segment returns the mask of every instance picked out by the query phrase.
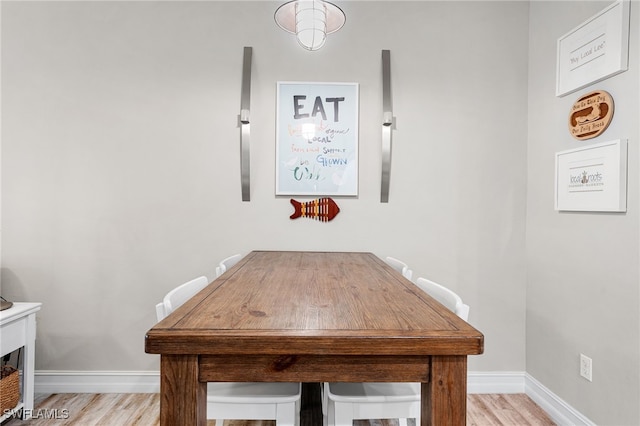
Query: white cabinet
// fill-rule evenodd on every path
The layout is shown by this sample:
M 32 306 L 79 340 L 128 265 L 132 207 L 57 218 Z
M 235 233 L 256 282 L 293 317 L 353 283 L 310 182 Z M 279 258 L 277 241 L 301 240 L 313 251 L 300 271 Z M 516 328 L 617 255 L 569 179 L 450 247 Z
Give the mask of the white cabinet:
M 36 312 L 41 309 L 41 303 L 30 303 L 14 302 L 12 307 L 0 312 L 0 356 L 10 353 L 21 347 L 23 348 L 23 362 L 21 400 L 15 410 L 22 408 L 24 414 L 23 418 L 28 418 L 33 411 L 34 397 L 34 372 L 35 350 L 36 326 Z M 0 422 L 11 416 L 8 414 L 0 413 Z

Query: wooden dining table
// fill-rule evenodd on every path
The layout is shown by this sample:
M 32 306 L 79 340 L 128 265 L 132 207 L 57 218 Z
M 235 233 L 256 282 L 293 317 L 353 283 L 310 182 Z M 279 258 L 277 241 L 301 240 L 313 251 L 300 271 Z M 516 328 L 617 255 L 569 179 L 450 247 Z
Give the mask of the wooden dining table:
M 147 332 L 145 339 L 145 352 L 161 355 L 160 419 L 163 426 L 206 425 L 206 382 L 421 382 L 421 426 L 466 425 L 466 407 L 467 356 L 483 353 L 484 335 L 432 298 L 372 253 L 345 252 L 253 251 Z

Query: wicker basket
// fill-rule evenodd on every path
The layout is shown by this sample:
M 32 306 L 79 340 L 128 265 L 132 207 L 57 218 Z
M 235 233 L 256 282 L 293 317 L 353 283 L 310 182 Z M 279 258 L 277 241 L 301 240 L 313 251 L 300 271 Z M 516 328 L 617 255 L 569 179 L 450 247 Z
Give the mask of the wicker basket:
M 15 408 L 18 404 L 20 400 L 20 384 L 19 371 L 13 367 L 7 366 L 3 366 L 2 368 L 0 380 L 0 414 L 4 413 L 5 410 L 9 410 Z

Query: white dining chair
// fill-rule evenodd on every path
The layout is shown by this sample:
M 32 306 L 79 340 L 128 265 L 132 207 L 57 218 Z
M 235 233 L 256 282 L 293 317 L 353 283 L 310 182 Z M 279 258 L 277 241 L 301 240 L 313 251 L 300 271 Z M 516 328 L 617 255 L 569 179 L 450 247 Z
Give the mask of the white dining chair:
M 167 293 L 164 298 L 162 304 L 162 312 L 158 312 L 158 306 L 156 306 L 156 313 L 160 321 L 161 319 L 159 315 L 163 313 L 163 318 L 167 316 L 177 308 L 209 284 L 209 282 L 206 276 L 201 276 L 191 280 L 175 288 Z
M 216 268 L 216 277 L 220 276 L 230 268 L 240 261 L 241 260 L 243 256 L 240 254 L 236 254 L 226 258 L 219 262 L 219 264 Z
M 399 272 L 406 278 L 411 281 L 413 272 L 408 266 L 407 264 L 395 258 L 391 257 L 386 257 L 385 262 Z
M 156 314 L 158 322 L 165 318 L 166 316 L 164 308 L 164 304 L 165 303 L 161 302 L 157 304 L 156 305 Z
M 207 419 L 216 419 L 216 426 L 223 426 L 224 419 L 235 420 L 276 420 L 276 426 L 299 426 L 300 419 L 301 389 L 301 383 L 229 382 L 207 383 Z M 208 285 L 207 277 L 202 276 L 181 285 L 167 293 L 162 302 L 156 305 L 156 313 L 158 321 L 162 320 L 182 304 Z
M 420 383 L 323 383 L 322 404 L 323 408 L 324 426 L 351 426 L 354 420 L 361 419 L 399 419 L 400 426 L 407 426 L 407 419 L 415 418 L 416 425 L 420 425 L 420 410 L 421 388 Z M 421 289 L 455 313 L 463 320 L 468 321 L 469 308 L 456 293 L 443 286 L 424 278 L 417 278 L 416 285 Z
M 324 426 L 352 426 L 354 420 L 373 419 L 398 419 L 400 426 L 407 426 L 407 419 L 416 418 L 416 425 L 420 425 L 420 397 L 421 387 L 420 383 L 379 383 L 375 382 L 357 383 L 328 383 L 324 382 L 324 395 L 326 407 L 326 415 L 323 411 Z
M 425 278 L 421 277 L 417 279 L 415 284 L 421 289 L 444 305 L 458 316 L 467 322 L 470 308 L 467 304 L 464 304 L 460 296 L 448 288 Z

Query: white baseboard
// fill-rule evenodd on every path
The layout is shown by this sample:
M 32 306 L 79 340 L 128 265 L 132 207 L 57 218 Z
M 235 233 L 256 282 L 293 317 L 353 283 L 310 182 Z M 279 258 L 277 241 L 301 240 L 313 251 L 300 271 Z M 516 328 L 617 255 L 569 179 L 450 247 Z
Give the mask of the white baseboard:
M 155 371 L 63 371 L 41 370 L 35 372 L 35 392 L 44 394 L 59 393 L 155 393 L 159 392 L 159 372 Z M 596 425 L 548 389 L 534 378 L 525 372 L 468 372 L 468 393 L 525 393 L 543 409 L 547 412 L 554 422 L 559 425 L 594 426 Z
M 35 372 L 35 387 L 36 393 L 159 393 L 159 372 L 155 371 L 76 371 L 40 370 Z M 525 393 L 525 372 L 469 372 L 468 377 L 468 393 Z
M 159 371 L 81 371 L 35 370 L 35 393 L 49 394 L 54 393 L 158 393 L 160 388 Z
M 558 426 L 595 426 L 597 425 L 552 392 L 529 374 L 525 374 L 525 393 L 547 413 Z
M 35 387 L 36 393 L 159 393 L 159 372 L 155 371 L 75 371 L 41 370 L 35 372 Z M 468 377 L 468 393 L 525 393 L 524 372 L 469 372 Z
M 467 379 L 467 393 L 476 394 L 501 393 L 505 394 L 512 393 L 525 393 L 525 372 L 510 372 L 468 372 Z

